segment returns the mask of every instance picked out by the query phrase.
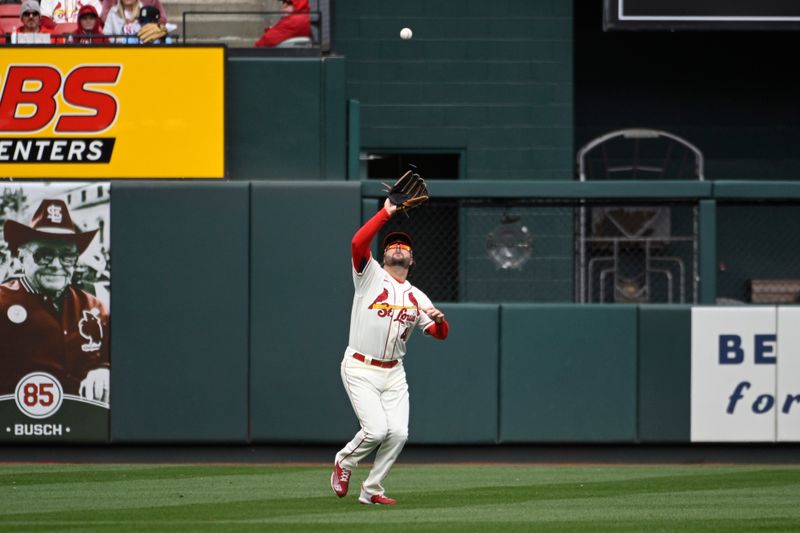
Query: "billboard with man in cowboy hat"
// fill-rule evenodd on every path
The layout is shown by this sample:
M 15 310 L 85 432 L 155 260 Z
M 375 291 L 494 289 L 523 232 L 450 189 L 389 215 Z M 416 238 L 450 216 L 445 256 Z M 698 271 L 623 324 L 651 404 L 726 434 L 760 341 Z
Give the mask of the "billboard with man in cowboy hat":
M 107 441 L 110 401 L 109 304 L 77 284 L 75 273 L 81 259 L 91 247 L 96 253 L 99 228 L 83 228 L 73 220 L 73 214 L 91 205 L 91 221 L 98 221 L 97 202 L 87 202 L 87 190 L 102 194 L 106 221 L 110 205 L 107 186 L 93 184 L 86 186 L 72 184 L 68 187 L 3 185 L 20 189 L 17 205 L 18 217 L 10 217 L 3 222 L 3 237 L 14 266 L 0 285 L 0 427 L 0 440 L 42 440 Z

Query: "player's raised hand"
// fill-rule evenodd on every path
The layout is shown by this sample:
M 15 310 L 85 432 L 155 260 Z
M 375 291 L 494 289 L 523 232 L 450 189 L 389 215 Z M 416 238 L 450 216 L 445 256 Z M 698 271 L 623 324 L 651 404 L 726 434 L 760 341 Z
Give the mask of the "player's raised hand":
M 444 321 L 445 317 L 444 313 L 434 307 L 422 308 L 423 313 L 424 312 L 432 319 L 438 324 Z
M 390 215 L 390 216 L 395 214 L 398 210 L 398 206 L 392 203 L 389 198 L 387 198 L 384 203 L 384 208 Z

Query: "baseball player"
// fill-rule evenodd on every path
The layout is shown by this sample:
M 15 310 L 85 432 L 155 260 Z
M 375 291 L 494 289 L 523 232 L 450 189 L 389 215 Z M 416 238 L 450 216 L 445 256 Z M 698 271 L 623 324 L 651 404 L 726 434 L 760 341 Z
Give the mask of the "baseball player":
M 60 200 L 44 199 L 34 215 L 31 227 L 8 219 L 4 225 L 4 235 L 12 254 L 17 255 L 23 266 L 24 275 L 0 284 L 0 394 L 13 394 L 20 379 L 33 371 L 44 371 L 54 376 L 62 386 L 64 393 L 109 402 L 109 377 L 108 314 L 102 302 L 92 295 L 69 284 L 79 257 L 91 243 L 97 231 L 80 232 L 73 222 L 65 203 Z
M 341 366 L 341 375 L 343 383 L 361 427 L 360 431 L 336 455 L 330 483 L 336 495 L 342 498 L 347 494 L 351 472 L 365 456 L 377 448 L 374 465 L 361 487 L 359 502 L 366 504 L 395 505 L 397 500 L 385 496 L 382 482 L 402 450 L 408 435 L 409 397 L 403 361 L 406 351 L 406 344 L 415 326 L 436 339 L 446 339 L 449 327 L 443 313 L 434 307 L 426 295 L 407 281 L 409 270 L 414 263 L 412 242 L 408 234 L 397 232 L 389 233 L 384 240 L 383 268 L 371 255 L 370 242 L 384 225 L 399 208 L 387 198 L 382 209 L 356 232 L 352 240 L 352 262 L 355 291 L 352 308 L 349 341 Z

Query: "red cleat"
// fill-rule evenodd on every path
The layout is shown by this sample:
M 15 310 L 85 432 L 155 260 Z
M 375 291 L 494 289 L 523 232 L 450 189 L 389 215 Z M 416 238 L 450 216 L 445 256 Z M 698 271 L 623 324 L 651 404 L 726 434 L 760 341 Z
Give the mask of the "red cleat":
M 347 494 L 349 486 L 349 481 L 351 474 L 351 470 L 347 469 L 341 468 L 338 462 L 336 462 L 331 476 L 331 486 L 336 495 L 341 498 Z
M 363 504 L 391 505 L 396 505 L 397 501 L 382 494 L 378 494 L 370 496 L 367 495 L 362 492 L 359 498 L 359 502 Z

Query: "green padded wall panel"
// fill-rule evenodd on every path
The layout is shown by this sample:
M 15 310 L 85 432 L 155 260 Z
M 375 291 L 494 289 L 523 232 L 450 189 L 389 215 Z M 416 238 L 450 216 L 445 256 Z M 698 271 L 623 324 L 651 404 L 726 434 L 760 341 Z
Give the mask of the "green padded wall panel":
M 417 331 L 410 342 L 405 363 L 410 392 L 410 443 L 458 444 L 473 443 L 495 443 L 497 439 L 499 306 L 474 304 L 439 304 L 433 303 L 444 312 L 452 329 L 447 339 L 442 341 L 420 335 Z
M 509 304 L 501 306 L 500 440 L 507 443 L 518 442 L 633 442 L 636 435 L 636 307 L 631 305 L 549 305 Z
M 690 381 L 691 359 L 691 306 L 665 305 L 644 305 L 639 307 L 638 333 L 639 359 L 639 387 L 638 434 L 640 442 L 690 442 Z
M 248 196 L 248 183 L 113 182 L 112 187 L 112 356 L 112 386 L 111 437 L 114 442 L 246 442 L 247 432 Z
M 346 102 L 344 94 L 344 60 L 340 58 L 270 58 L 239 57 L 228 59 L 227 108 L 228 175 L 234 180 L 300 180 L 345 179 L 346 125 Z
M 340 441 L 351 438 L 358 425 L 340 379 L 340 363 L 347 344 L 353 289 L 350 266 L 350 240 L 361 223 L 361 201 L 359 184 L 346 182 L 264 182 L 252 184 L 251 261 L 251 355 L 250 369 L 251 403 L 251 439 L 256 442 L 317 442 Z

